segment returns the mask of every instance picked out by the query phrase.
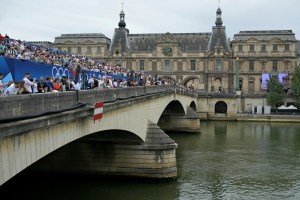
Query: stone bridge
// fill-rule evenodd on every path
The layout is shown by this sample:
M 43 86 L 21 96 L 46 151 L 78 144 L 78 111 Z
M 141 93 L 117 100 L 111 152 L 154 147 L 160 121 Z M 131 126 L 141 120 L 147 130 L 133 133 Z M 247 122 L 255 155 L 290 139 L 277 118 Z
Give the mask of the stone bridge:
M 185 131 L 198 132 L 200 128 L 200 121 L 196 112 L 197 96 L 183 92 L 174 86 L 151 86 L 120 89 L 100 90 L 81 91 L 0 97 L 0 186 L 23 170 L 51 171 L 73 173 L 136 176 L 141 177 L 164 178 L 177 177 L 177 171 L 176 156 L 175 151 L 178 145 L 163 131 Z M 93 121 L 94 107 L 95 102 L 104 102 L 104 111 L 102 120 Z

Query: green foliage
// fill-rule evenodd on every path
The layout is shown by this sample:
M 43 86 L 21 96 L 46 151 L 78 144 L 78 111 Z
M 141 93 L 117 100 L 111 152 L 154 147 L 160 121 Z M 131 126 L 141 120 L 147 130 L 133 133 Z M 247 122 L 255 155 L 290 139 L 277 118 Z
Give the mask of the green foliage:
M 299 107 L 300 103 L 300 64 L 295 68 L 294 75 L 292 76 L 291 83 L 292 83 L 291 86 L 293 93 L 297 95 L 297 107 Z
M 298 65 L 295 69 L 294 74 L 291 81 L 292 81 L 292 85 L 291 85 L 293 93 L 296 94 L 300 94 L 300 65 Z
M 284 102 L 285 95 L 284 91 L 284 87 L 283 84 L 280 83 L 278 79 L 278 76 L 274 75 L 273 74 L 270 78 L 270 79 L 268 82 L 268 95 L 267 99 L 269 104 L 270 105 L 274 108 L 281 106 Z

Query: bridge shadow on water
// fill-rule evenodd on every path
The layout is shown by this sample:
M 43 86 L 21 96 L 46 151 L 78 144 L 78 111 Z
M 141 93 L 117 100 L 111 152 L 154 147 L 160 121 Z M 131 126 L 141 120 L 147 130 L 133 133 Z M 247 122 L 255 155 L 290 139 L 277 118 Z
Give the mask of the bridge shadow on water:
M 25 170 L 0 187 L 0 191 L 1 195 L 8 197 L 13 200 L 15 199 L 46 200 L 79 200 L 102 199 L 108 200 L 129 199 L 127 200 L 136 199 L 150 200 L 159 199 L 163 199 L 170 200 L 177 199 L 177 184 L 176 179 L 156 179 L 113 176 L 95 175 L 64 174 L 56 173 L 42 173 Z

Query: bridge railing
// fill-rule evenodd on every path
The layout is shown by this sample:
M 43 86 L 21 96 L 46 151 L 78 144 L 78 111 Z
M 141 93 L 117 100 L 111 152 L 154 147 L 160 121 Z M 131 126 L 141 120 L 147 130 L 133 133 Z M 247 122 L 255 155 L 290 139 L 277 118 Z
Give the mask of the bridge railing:
M 197 92 L 186 87 L 179 85 L 175 85 L 174 90 L 175 88 L 176 93 L 178 93 L 194 97 L 198 97 L 198 96 Z
M 0 98 L 0 120 L 25 116 L 29 116 L 54 111 L 63 110 L 74 106 L 79 103 L 83 103 L 94 104 L 97 102 L 112 102 L 118 100 L 122 100 L 131 98 L 135 98 L 141 96 L 163 93 L 169 93 L 174 92 L 175 88 L 174 85 L 163 85 L 161 86 L 157 86 L 135 87 L 116 89 L 93 90 L 83 91 L 74 91 L 58 93 L 50 93 L 27 95 L 19 95 L 3 97 L 2 95 Z

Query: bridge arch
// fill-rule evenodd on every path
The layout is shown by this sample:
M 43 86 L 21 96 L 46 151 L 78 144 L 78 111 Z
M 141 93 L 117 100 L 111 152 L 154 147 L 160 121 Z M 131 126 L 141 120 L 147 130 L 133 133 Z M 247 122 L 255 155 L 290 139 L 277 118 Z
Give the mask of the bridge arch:
M 200 83 L 202 81 L 200 77 L 198 76 L 190 76 L 186 77 L 182 82 L 182 85 L 187 86 L 188 86 L 188 83 L 193 80 L 196 80 Z
M 96 140 L 98 141 L 111 143 L 120 144 L 124 143 L 129 144 L 140 144 L 144 142 L 143 139 L 134 133 L 125 130 L 115 129 L 111 129 L 113 130 L 108 130 L 92 133 L 88 135 L 78 139 L 76 140 Z
M 215 106 L 215 113 L 217 113 L 226 114 L 227 113 L 227 109 L 228 109 L 227 103 L 224 102 L 224 101 L 220 101 L 216 103 Z
M 21 171 L 47 155 L 65 145 L 89 135 L 93 138 L 95 133 L 104 134 L 114 133 L 110 137 L 117 137 L 121 132 L 125 134 L 124 139 L 128 139 L 134 143 L 145 142 L 146 139 L 149 121 L 156 126 L 163 112 L 170 112 L 174 108 L 172 112 L 177 114 L 181 117 L 187 113 L 187 109 L 191 104 L 191 102 L 197 100 L 195 97 L 173 92 L 174 86 L 152 87 L 141 87 L 118 90 L 107 90 L 104 94 L 97 91 L 86 91 L 79 94 L 79 99 L 92 104 L 100 100 L 107 101 L 107 97 L 119 98 L 126 99 L 123 101 L 117 101 L 104 105 L 104 111 L 103 118 L 98 121 L 93 121 L 93 107 L 82 107 L 55 115 L 51 115 L 44 117 L 34 119 L 34 123 L 25 121 L 6 128 L 0 141 L 0 152 L 5 156 L 0 164 L 0 171 L 5 171 L 5 176 L 0 179 L 0 185 L 8 180 Z M 76 100 L 76 93 L 68 92 L 64 93 L 45 95 L 44 98 L 52 102 L 63 102 L 58 105 L 65 105 L 64 102 L 75 104 Z M 34 96 L 24 96 L 22 100 L 29 99 L 34 102 L 40 103 L 40 95 Z M 8 159 L 17 156 L 23 159 L 17 159 L 12 162 Z M 20 110 L 25 106 L 26 101 L 21 101 Z M 19 102 L 20 98 L 10 97 L 14 101 Z M 152 94 L 151 90 L 159 91 Z M 138 98 L 130 98 L 134 95 Z M 62 101 L 66 99 L 71 101 Z M 169 87 L 165 89 L 162 87 Z M 18 125 L 21 124 L 22 128 Z
M 172 101 L 167 105 L 162 114 L 163 115 L 169 115 L 184 116 L 185 114 L 185 110 L 181 103 L 177 100 L 174 100 Z
M 191 108 L 195 111 L 197 111 L 197 107 L 195 102 L 193 100 L 190 105 Z
M 173 76 L 169 75 L 165 75 L 161 76 L 158 78 L 162 77 L 160 78 L 167 79 L 171 79 L 175 84 L 176 82 L 176 80 Z

